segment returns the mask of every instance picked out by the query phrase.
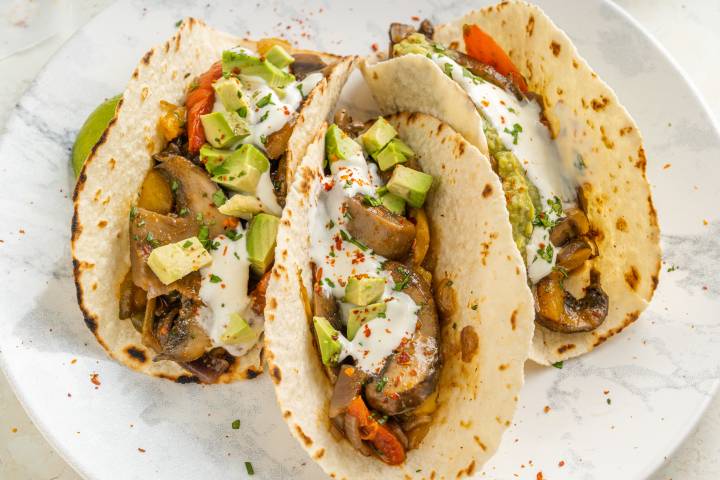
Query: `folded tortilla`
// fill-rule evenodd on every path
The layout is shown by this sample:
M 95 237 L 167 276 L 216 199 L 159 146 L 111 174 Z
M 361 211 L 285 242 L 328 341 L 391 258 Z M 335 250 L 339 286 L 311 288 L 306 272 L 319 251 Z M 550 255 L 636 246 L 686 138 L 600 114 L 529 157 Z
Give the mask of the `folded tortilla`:
M 430 222 L 433 279 L 450 277 L 458 305 L 453 315 L 441 321 L 442 368 L 438 388 L 438 408 L 435 412 L 430 430 L 418 449 L 410 450 L 404 464 L 392 467 L 373 457 L 364 457 L 345 440 L 338 440 L 331 435 L 328 408 L 333 388 L 325 373 L 313 340 L 309 296 L 312 292 L 312 272 L 310 252 L 310 215 L 320 192 L 325 150 L 323 131 L 318 133 L 299 169 L 289 192 L 278 235 L 273 281 L 267 292 L 265 343 L 268 366 L 282 413 L 294 437 L 332 478 L 381 478 L 385 479 L 450 478 L 473 474 L 497 449 L 503 432 L 510 424 L 523 380 L 523 368 L 533 333 L 535 315 L 520 256 L 514 245 L 509 223 L 496 220 L 508 216 L 501 185 L 481 152 L 449 126 L 428 115 L 400 113 L 386 118 L 416 155 L 422 170 L 437 179 L 424 206 Z M 461 348 L 461 338 L 478 340 L 476 349 Z
M 545 109 L 564 169 L 571 170 L 579 157 L 585 163 L 581 183 L 586 196 L 587 214 L 599 255 L 590 260 L 581 275 L 575 275 L 566 282 L 568 291 L 580 297 L 592 268 L 599 273 L 603 289 L 609 298 L 609 312 L 604 322 L 592 332 L 566 334 L 554 332 L 537 325 L 530 358 L 541 364 L 550 364 L 588 352 L 635 321 L 648 304 L 657 285 L 661 258 L 657 218 L 645 173 L 646 157 L 638 127 L 609 86 L 601 80 L 580 55 L 568 37 L 536 6 L 520 1 L 510 1 L 472 12 L 453 22 L 435 27 L 434 41 L 464 51 L 462 28 L 464 24 L 477 24 L 505 50 L 527 81 L 529 90 L 542 96 Z M 484 153 L 488 152 L 480 115 L 469 96 L 434 63 L 421 55 L 405 55 L 374 64 L 364 63 L 360 67 L 383 114 L 401 111 L 417 111 L 433 115 L 448 123 Z M 493 221 L 507 223 L 508 217 L 498 215 Z M 467 201 L 473 201 L 478 193 L 469 192 Z M 509 285 L 504 287 L 509 293 L 513 287 Z
M 129 250 L 128 214 L 137 197 L 144 178 L 153 164 L 152 155 L 159 152 L 164 145 L 162 137 L 156 130 L 158 119 L 164 114 L 159 101 L 182 104 L 189 81 L 207 70 L 221 55 L 223 51 L 239 45 L 256 50 L 256 42 L 216 31 L 195 18 L 187 18 L 171 38 L 147 52 L 133 73 L 116 111 L 115 117 L 89 157 L 78 180 L 74 194 L 74 214 L 72 222 L 72 253 L 78 301 L 87 325 L 110 356 L 134 370 L 183 383 L 194 382 L 198 379 L 173 361 L 153 361 L 154 352 L 142 344 L 140 335 L 130 322 L 118 319 L 119 293 L 120 285 L 130 267 Z M 314 52 L 334 67 L 308 96 L 296 120 L 287 151 L 288 178 L 293 178 L 294 172 L 315 132 L 319 129 L 332 109 L 355 61 L 355 57 L 341 57 Z M 262 346 L 259 344 L 243 357 L 235 357 L 235 362 L 217 381 L 223 383 L 257 376 L 262 370 Z

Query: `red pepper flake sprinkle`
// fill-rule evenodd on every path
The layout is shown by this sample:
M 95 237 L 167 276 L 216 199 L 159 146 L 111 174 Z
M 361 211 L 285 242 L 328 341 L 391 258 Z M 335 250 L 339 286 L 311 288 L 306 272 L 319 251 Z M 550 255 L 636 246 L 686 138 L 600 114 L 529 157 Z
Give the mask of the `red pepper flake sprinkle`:
M 15 433 L 19 430 L 15 427 L 13 427 L 11 430 L 12 433 Z
M 325 191 L 331 191 L 334 185 L 334 181 L 330 181 L 325 183 L 324 184 L 323 186 Z
M 146 451 L 145 449 L 138 447 L 138 451 L 141 453 L 145 453 Z
M 377 43 L 373 43 L 371 46 L 371 48 L 373 52 L 377 52 L 379 49 L 379 47 Z
M 543 474 L 541 470 L 540 472 L 538 472 L 536 476 L 536 480 L 543 480 Z
M 481 103 L 483 106 L 488 107 L 489 107 L 489 102 L 485 100 L 482 100 Z
M 410 18 L 414 21 L 419 21 L 420 19 L 420 17 L 416 15 L 415 15 Z
M 366 338 L 370 336 L 371 336 L 372 332 L 370 328 L 369 328 L 367 324 L 365 324 L 363 328 L 363 332 Z
M 97 386 L 100 386 L 101 384 L 98 373 L 92 373 L 90 377 L 91 383 L 92 383 Z
M 609 394 L 609 390 L 604 390 L 603 393 L 605 395 Z
M 561 460 L 558 464 L 559 467 L 563 467 L 565 465 L 565 461 L 563 460 Z
M 77 363 L 77 359 L 75 358 L 73 358 L 70 363 L 72 364 L 70 365 L 73 365 Z
M 26 233 L 24 229 L 19 229 L 19 233 L 22 235 L 24 235 Z
M 550 407 L 546 405 L 543 410 L 546 414 L 550 412 Z
M 335 249 L 337 250 L 341 250 L 342 248 L 343 242 L 341 237 L 340 234 L 336 234 L 334 238 L 335 244 Z

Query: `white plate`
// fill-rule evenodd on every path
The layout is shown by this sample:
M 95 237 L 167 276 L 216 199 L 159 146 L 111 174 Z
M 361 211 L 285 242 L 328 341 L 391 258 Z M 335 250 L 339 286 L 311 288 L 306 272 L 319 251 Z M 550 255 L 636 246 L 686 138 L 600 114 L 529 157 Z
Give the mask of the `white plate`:
M 309 47 L 342 53 L 368 53 L 374 41 L 384 48 L 388 22 L 396 20 L 410 22 L 413 15 L 444 22 L 468 10 L 468 2 L 423 1 L 390 6 L 378 0 L 355 2 L 306 2 L 302 8 L 267 0 L 243 10 L 235 0 L 181 7 L 172 2 L 146 9 L 138 0 L 115 4 L 92 21 L 53 58 L 15 110 L 0 146 L 0 225 L 0 272 L 3 283 L 0 293 L 0 346 L 2 365 L 23 404 L 48 439 L 82 475 L 92 478 L 245 478 L 245 461 L 253 463 L 257 478 L 321 478 L 321 472 L 291 438 L 276 409 L 270 383 L 264 378 L 232 386 L 212 387 L 173 384 L 137 375 L 108 360 L 84 325 L 75 303 L 69 249 L 72 178 L 68 155 L 78 126 L 100 100 L 121 91 L 142 53 L 171 34 L 176 21 L 187 15 L 201 17 L 217 28 L 258 37 L 283 33 Z M 720 226 L 717 207 L 720 202 L 720 137 L 700 99 L 660 47 L 617 7 L 601 1 L 569 2 L 559 0 L 540 3 L 550 16 L 571 36 L 583 56 L 614 89 L 639 124 L 646 140 L 648 171 L 660 217 L 666 260 L 653 304 L 631 328 L 596 351 L 559 369 L 529 366 L 518 412 L 498 454 L 484 470 L 488 478 L 536 478 L 540 470 L 547 479 L 642 478 L 651 473 L 678 445 L 699 418 L 717 386 L 720 339 L 720 275 Z M 366 95 L 355 80 L 344 95 Z M 90 382 L 93 373 L 99 374 L 99 387 Z M 242 421 L 238 431 L 230 427 L 235 418 Z

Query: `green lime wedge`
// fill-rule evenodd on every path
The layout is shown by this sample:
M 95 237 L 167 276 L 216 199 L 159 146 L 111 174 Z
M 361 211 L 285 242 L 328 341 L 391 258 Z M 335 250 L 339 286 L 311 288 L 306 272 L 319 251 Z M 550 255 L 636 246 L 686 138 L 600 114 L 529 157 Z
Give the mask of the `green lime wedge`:
M 88 117 L 78 132 L 72 151 L 72 165 L 76 178 L 79 176 L 80 172 L 92 149 L 99 140 L 113 118 L 118 104 L 123 95 L 118 95 L 105 100 L 99 105 Z

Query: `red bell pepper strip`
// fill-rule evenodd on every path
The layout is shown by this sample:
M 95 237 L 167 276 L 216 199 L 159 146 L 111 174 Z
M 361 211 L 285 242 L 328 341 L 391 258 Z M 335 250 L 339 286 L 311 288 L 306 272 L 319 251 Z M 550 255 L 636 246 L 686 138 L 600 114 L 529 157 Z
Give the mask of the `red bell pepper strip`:
M 463 36 L 467 53 L 471 57 L 485 64 L 489 65 L 502 75 L 510 77 L 513 82 L 522 93 L 527 93 L 528 89 L 526 81 L 504 50 L 497 44 L 493 38 L 482 30 L 476 25 L 463 25 Z
M 212 84 L 222 76 L 222 65 L 220 61 L 211 66 L 208 71 L 199 76 L 197 80 L 187 95 L 186 101 L 187 117 L 188 151 L 192 154 L 197 153 L 205 142 L 204 130 L 200 118 L 200 116 L 211 112 L 215 99 L 215 95 Z
M 357 396 L 349 403 L 346 413 L 355 417 L 358 421 L 362 439 L 370 441 L 381 456 L 382 460 L 390 465 L 398 465 L 403 463 L 405 459 L 405 450 L 403 446 L 394 434 L 385 426 L 376 421 L 371 415 L 361 396 Z

